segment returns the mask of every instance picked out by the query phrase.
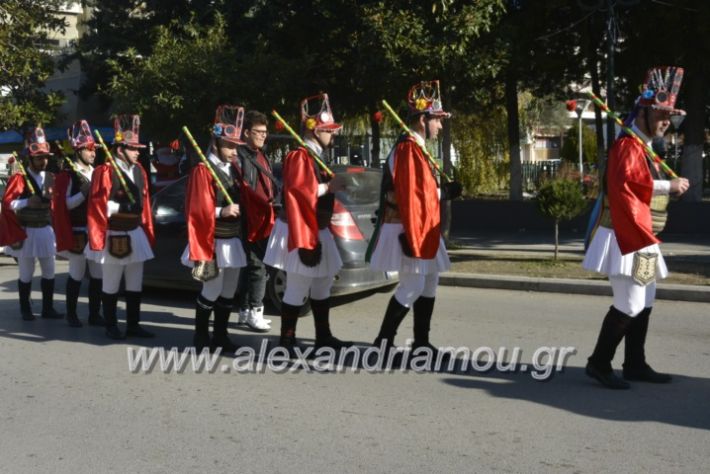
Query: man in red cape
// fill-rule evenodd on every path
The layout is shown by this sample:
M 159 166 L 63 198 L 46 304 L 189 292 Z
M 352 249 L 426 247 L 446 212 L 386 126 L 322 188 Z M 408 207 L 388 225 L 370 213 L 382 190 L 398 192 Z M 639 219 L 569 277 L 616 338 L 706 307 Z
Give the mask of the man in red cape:
M 52 212 L 51 201 L 54 190 L 54 175 L 46 170 L 49 158 L 52 154 L 42 128 L 37 126 L 28 138 L 26 153 L 28 158 L 27 174 L 17 173 L 10 178 L 2 200 L 2 210 L 0 216 L 0 246 L 5 246 L 5 253 L 17 259 L 19 271 L 18 290 L 22 320 L 34 320 L 30 299 L 32 278 L 34 273 L 35 259 L 39 261 L 41 269 L 42 310 L 41 314 L 42 318 L 57 319 L 64 317 L 53 308 L 53 301 L 55 281 L 55 236 L 52 224 Z
M 66 291 L 67 322 L 72 327 L 83 327 L 77 315 L 77 305 L 82 281 L 86 271 L 87 263 L 85 249 L 88 242 L 87 227 L 88 198 L 96 154 L 94 141 L 89 124 L 84 120 L 80 120 L 67 130 L 69 142 L 74 151 L 74 157 L 66 159 L 72 161 L 73 165 L 67 166 L 57 177 L 53 202 L 57 252 L 69 261 L 69 274 L 67 278 Z M 89 325 L 105 326 L 105 322 L 100 314 L 102 280 L 101 265 L 93 261 L 88 261 L 90 278 L 89 283 Z
M 274 200 L 280 184 L 273 175 L 271 165 L 263 151 L 263 147 L 268 133 L 268 119 L 263 113 L 256 111 L 248 111 L 245 116 L 243 137 L 245 143 L 238 146 L 238 158 L 243 177 L 241 193 L 246 229 L 245 250 L 247 254 L 247 265 L 240 275 L 240 284 L 238 288 L 239 324 L 257 332 L 268 332 L 270 328 L 270 320 L 264 319 L 264 299 L 267 277 L 266 269 L 263 260 L 267 244 L 275 222 Z
M 436 348 L 429 343 L 429 334 L 439 276 L 439 272 L 448 270 L 450 264 L 440 230 L 440 199 L 453 199 L 461 194 L 461 186 L 454 182 L 439 187 L 435 171 L 423 151 L 427 139 L 436 139 L 442 127 L 442 120 L 451 116 L 442 109 L 439 81 L 423 81 L 410 88 L 407 98 L 409 112 L 408 117 L 409 127 L 414 135 L 402 134 L 387 159 L 383 177 L 381 203 L 378 213 L 378 225 L 371 241 L 374 248 L 370 260 L 372 270 L 390 272 L 399 271 L 399 283 L 390 301 L 374 345 L 389 348 L 393 346 L 397 329 L 411 307 L 414 313 L 414 332 L 413 351 L 422 348 L 436 353 Z
M 228 324 L 239 279 L 240 269 L 246 265 L 246 258 L 241 239 L 243 232 L 240 201 L 241 175 L 237 161 L 237 147 L 240 142 L 244 116 L 244 110 L 242 106 L 222 105 L 217 108 L 215 116 L 207 163 L 201 162 L 192 168 L 187 187 L 185 207 L 189 243 L 182 256 L 183 264 L 193 268 L 193 276 L 202 282 L 202 289 L 196 303 L 194 345 L 199 352 L 208 347 L 234 353 L 238 347 L 228 338 Z M 209 335 L 209 319 L 214 310 L 213 339 Z M 222 190 L 228 193 L 231 204 Z M 218 184 L 217 178 L 222 184 L 221 190 Z
M 296 323 L 302 307 L 310 297 L 316 333 L 315 347 L 338 349 L 351 345 L 332 336 L 329 322 L 330 292 L 334 278 L 343 265 L 332 234 L 328 228 L 333 212 L 335 193 L 344 188 L 342 179 L 336 177 L 331 179 L 304 147 L 298 147 L 286 156 L 283 167 L 283 207 L 270 238 L 264 260 L 266 264 L 285 271 L 287 275 L 286 287 L 281 310 L 281 328 L 280 345 L 293 354 L 296 347 Z M 304 99 L 301 103 L 301 121 L 304 143 L 324 163 L 335 133 L 342 127 L 334 121 L 327 94 L 321 94 Z
M 114 125 L 113 159 L 96 168 L 93 174 L 89 199 L 87 221 L 89 244 L 86 251 L 87 259 L 101 264 L 103 277 L 102 298 L 107 337 L 117 340 L 127 337 L 151 338 L 155 335 L 140 326 L 140 309 L 141 305 L 144 261 L 154 258 L 152 250 L 155 240 L 147 174 L 138 161 L 140 149 L 146 147 L 139 142 L 140 118 L 136 115 L 122 115 L 115 118 Z M 119 329 L 117 323 L 117 300 L 122 276 L 125 281 L 126 317 L 127 325 L 125 335 Z
M 686 113 L 674 107 L 683 77 L 683 69 L 674 67 L 651 68 L 647 74 L 642 93 L 628 122 L 638 139 L 623 132 L 614 143 L 610 151 L 604 178 L 605 201 L 592 239 L 586 252 L 583 264 L 585 269 L 608 275 L 613 293 L 613 302 L 603 322 L 593 354 L 589 357 L 585 372 L 605 386 L 614 389 L 628 389 L 631 385 L 625 380 L 665 383 L 671 382 L 671 375 L 655 372 L 647 363 L 645 357 L 645 341 L 656 288 L 656 279 L 666 277 L 668 272 L 655 234 L 662 230 L 669 194 L 680 195 L 688 189 L 688 180 L 684 178 L 669 180 L 665 179 L 639 139 L 651 147 L 653 137 L 662 137 L 669 126 L 671 116 Z M 625 337 L 624 380 L 615 375 L 611 365 L 617 346 Z

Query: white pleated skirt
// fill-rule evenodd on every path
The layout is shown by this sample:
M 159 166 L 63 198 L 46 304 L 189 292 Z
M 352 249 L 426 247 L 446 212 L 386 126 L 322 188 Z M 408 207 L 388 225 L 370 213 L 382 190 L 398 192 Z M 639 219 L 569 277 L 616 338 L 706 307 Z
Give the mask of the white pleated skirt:
M 90 249 L 90 244 L 86 245 L 85 254 L 87 259 L 101 264 L 124 265 L 146 261 L 155 257 L 147 237 L 142 227 L 138 227 L 130 231 L 119 231 L 107 230 L 106 239 L 104 249 L 100 251 L 95 251 Z M 113 235 L 126 235 L 130 235 L 132 252 L 128 256 L 119 259 L 111 255 L 108 250 L 109 244 L 109 237 Z
M 43 227 L 30 227 L 24 228 L 27 235 L 21 248 L 17 250 L 12 249 L 9 245 L 5 247 L 5 254 L 17 258 L 41 258 L 52 257 L 56 255 L 55 235 L 52 226 L 47 226 Z
M 387 272 L 395 271 L 414 274 L 428 274 L 444 272 L 449 270 L 451 265 L 443 239 L 440 239 L 439 247 L 435 258 L 429 259 L 413 258 L 405 256 L 400 245 L 399 237 L 404 231 L 402 223 L 385 223 L 381 227 L 377 242 L 371 258 L 371 270 Z
M 613 230 L 599 225 L 585 255 L 582 265 L 584 269 L 611 276 L 631 276 L 633 271 L 633 258 L 635 251 L 622 256 L 616 237 Z M 641 253 L 656 253 L 658 256 L 656 270 L 656 279 L 662 279 L 668 277 L 668 270 L 658 244 L 653 244 L 637 251 Z
M 294 273 L 313 278 L 332 277 L 339 272 L 343 264 L 333 237 L 329 229 L 321 229 L 318 233 L 322 248 L 322 257 L 320 263 L 314 267 L 308 267 L 301 262 L 297 249 L 288 252 L 288 224 L 280 219 L 277 219 L 269 240 L 264 260 L 265 264 L 285 271 L 287 273 Z
M 247 262 L 246 257 L 241 240 L 237 237 L 228 239 L 215 238 L 215 258 L 217 267 L 221 269 L 226 268 L 240 268 L 245 267 Z M 189 259 L 189 243 L 185 249 L 181 257 L 181 263 L 186 266 L 192 268 L 194 267 L 194 262 Z

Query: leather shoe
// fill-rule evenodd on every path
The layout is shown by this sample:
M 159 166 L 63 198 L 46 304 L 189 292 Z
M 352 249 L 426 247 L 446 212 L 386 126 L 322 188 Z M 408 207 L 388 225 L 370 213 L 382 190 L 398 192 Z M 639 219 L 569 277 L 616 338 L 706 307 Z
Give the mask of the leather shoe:
M 50 309 L 42 311 L 41 316 L 41 318 L 48 319 L 63 319 L 64 315 L 60 313 L 57 312 L 54 308 L 50 308 Z
M 623 377 L 627 380 L 654 383 L 670 383 L 672 379 L 671 375 L 654 371 L 648 364 L 644 364 L 644 366 L 639 368 L 623 368 Z
M 136 324 L 137 325 L 132 325 L 127 327 L 126 332 L 126 336 L 129 337 L 147 338 L 151 338 L 155 337 L 155 334 L 144 329 L 140 325 Z
M 321 348 L 331 348 L 337 351 L 341 349 L 350 347 L 354 344 L 349 341 L 342 341 L 332 335 L 327 338 L 320 340 L 316 339 L 315 344 L 315 349 L 316 351 Z
M 612 389 L 619 389 L 621 390 L 630 388 L 630 384 L 615 375 L 614 371 L 607 372 L 603 372 L 590 363 L 586 365 L 585 373 L 590 377 L 595 379 L 605 386 Z
M 67 322 L 70 327 L 79 328 L 83 327 L 83 325 L 79 319 L 76 315 L 67 315 Z
M 99 314 L 97 315 L 90 315 L 88 319 L 88 325 L 91 326 L 105 326 L 106 322 L 103 317 Z
M 120 330 L 117 326 L 108 326 L 105 332 L 107 337 L 114 340 L 121 340 L 125 339 L 125 336 Z

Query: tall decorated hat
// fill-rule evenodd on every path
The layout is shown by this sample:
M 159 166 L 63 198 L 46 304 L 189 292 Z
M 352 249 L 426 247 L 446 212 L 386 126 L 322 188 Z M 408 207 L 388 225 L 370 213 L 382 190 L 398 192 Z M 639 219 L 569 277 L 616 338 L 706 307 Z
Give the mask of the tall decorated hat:
M 416 84 L 410 88 L 407 95 L 407 99 L 409 115 L 412 116 L 423 114 L 434 117 L 449 118 L 451 114 L 443 110 L 441 99 L 439 80 L 433 80 L 431 81 L 423 81 Z
M 88 122 L 85 120 L 81 120 L 74 123 L 71 127 L 67 129 L 68 141 L 71 147 L 76 151 L 86 148 L 93 150 L 95 146 L 95 142 L 92 135 Z
M 655 67 L 648 70 L 642 87 L 642 91 L 637 103 L 637 105 L 644 107 L 651 107 L 656 109 L 669 111 L 674 115 L 685 115 L 685 111 L 680 109 L 676 109 L 675 105 L 682 81 L 684 73 L 684 69 L 679 67 L 669 66 Z
M 26 144 L 27 142 L 27 155 L 31 157 L 36 156 L 51 156 L 50 150 L 50 146 L 46 138 L 43 128 L 39 125 L 32 130 L 32 131 L 27 137 Z
M 323 93 L 306 98 L 301 101 L 301 123 L 305 130 L 328 130 L 337 131 L 341 129 L 342 125 L 335 122 L 334 117 L 329 102 L 327 93 Z
M 240 144 L 244 143 L 241 139 L 245 111 L 243 107 L 235 105 L 219 105 L 215 113 L 214 124 L 212 130 L 213 137 L 228 141 L 233 143 Z
M 124 114 L 126 115 L 119 115 L 114 118 L 114 139 L 113 143 L 116 145 L 122 145 L 135 148 L 145 148 L 145 145 L 142 145 L 139 140 L 140 124 L 140 117 L 137 115 Z

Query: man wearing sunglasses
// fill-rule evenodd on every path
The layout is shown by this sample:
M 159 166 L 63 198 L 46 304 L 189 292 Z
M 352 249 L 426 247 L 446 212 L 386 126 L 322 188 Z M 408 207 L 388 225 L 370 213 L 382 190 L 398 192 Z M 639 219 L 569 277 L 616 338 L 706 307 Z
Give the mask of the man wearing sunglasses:
M 35 319 L 30 303 L 31 283 L 35 266 L 35 259 L 39 261 L 41 269 L 42 310 L 41 318 L 60 319 L 64 317 L 53 308 L 55 265 L 55 235 L 52 226 L 52 213 L 51 200 L 54 189 L 54 175 L 46 170 L 51 155 L 49 145 L 41 127 L 36 127 L 29 137 L 26 152 L 28 159 L 26 174 L 18 173 L 11 177 L 2 200 L 2 211 L 0 215 L 0 245 L 6 246 L 5 253 L 17 259 L 19 271 L 18 289 L 22 319 L 28 321 Z
M 186 217 L 188 232 L 188 244 L 181 258 L 183 264 L 192 268 L 192 277 L 202 282 L 202 289 L 196 301 L 194 345 L 197 351 L 207 348 L 215 349 L 220 348 L 223 352 L 234 353 L 238 348 L 228 337 L 228 324 L 239 279 L 240 269 L 246 265 L 246 257 L 241 239 L 243 234 L 240 202 L 241 175 L 236 158 L 238 145 L 242 143 L 241 136 L 244 117 L 244 107 L 232 105 L 221 105 L 216 110 L 207 162 L 200 162 L 191 169 L 186 192 Z M 209 334 L 209 319 L 214 311 L 213 338 Z
M 93 173 L 88 203 L 87 224 L 89 245 L 86 251 L 87 259 L 101 264 L 103 277 L 102 286 L 102 301 L 107 337 L 117 340 L 127 337 L 151 338 L 155 335 L 140 326 L 140 309 L 141 305 L 144 262 L 154 257 L 152 249 L 155 241 L 147 174 L 138 161 L 140 149 L 146 147 L 139 142 L 140 118 L 136 115 L 120 115 L 114 121 L 113 163 L 109 162 L 97 167 Z M 127 325 L 125 335 L 117 326 L 117 303 L 119 289 L 122 277 L 125 281 L 126 317 Z
M 268 119 L 262 112 L 248 111 L 245 116 L 243 137 L 245 143 L 238 146 L 238 162 L 241 167 L 243 178 L 242 185 L 243 221 L 246 225 L 245 242 L 248 263 L 240 276 L 240 284 L 238 290 L 239 324 L 257 332 L 269 332 L 271 320 L 263 319 L 264 307 L 263 302 L 266 286 L 267 274 L 263 261 L 267 243 L 275 222 L 274 199 L 279 185 L 272 173 L 271 165 L 263 150 L 268 132 Z
M 330 293 L 334 278 L 343 265 L 333 237 L 328 227 L 333 213 L 335 193 L 344 189 L 343 181 L 337 177 L 330 179 L 304 147 L 298 147 L 286 156 L 283 167 L 283 207 L 272 232 L 264 260 L 266 264 L 283 270 L 288 274 L 281 312 L 281 329 L 280 344 L 293 356 L 297 347 L 296 327 L 301 308 L 310 296 L 315 328 L 315 349 L 328 348 L 336 350 L 352 345 L 338 339 L 332 335 L 329 322 Z M 328 149 L 332 146 L 333 136 L 342 126 L 334 121 L 327 94 L 320 94 L 301 101 L 301 120 L 305 144 L 325 162 Z
M 105 326 L 105 322 L 100 313 L 102 281 L 101 265 L 93 260 L 87 261 L 84 251 L 88 242 L 87 231 L 87 221 L 88 199 L 96 155 L 95 144 L 89 124 L 84 120 L 80 120 L 67 130 L 68 140 L 74 151 L 74 156 L 70 159 L 72 164 L 65 164 L 65 169 L 57 177 L 57 183 L 53 201 L 55 212 L 55 229 L 58 253 L 69 261 L 69 275 L 67 279 L 66 292 L 67 321 L 70 327 L 83 327 L 77 315 L 77 306 L 81 285 L 88 264 L 90 277 L 89 282 L 89 311 L 88 324 L 94 326 Z

